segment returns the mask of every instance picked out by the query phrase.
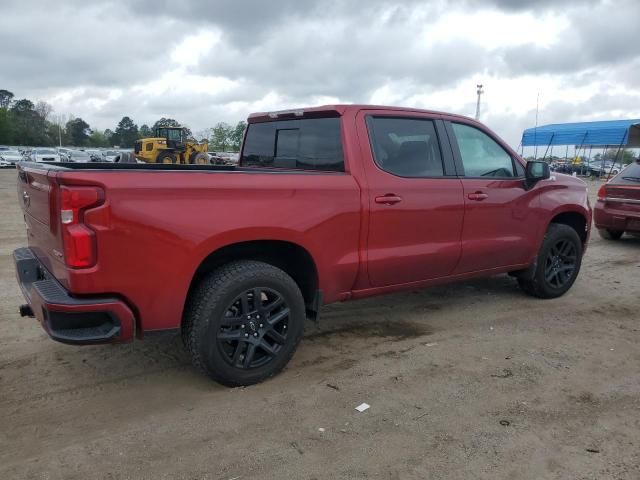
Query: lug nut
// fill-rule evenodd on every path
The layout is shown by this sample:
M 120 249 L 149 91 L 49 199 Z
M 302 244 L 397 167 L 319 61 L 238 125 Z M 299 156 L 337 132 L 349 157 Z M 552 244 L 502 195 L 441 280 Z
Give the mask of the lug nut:
M 264 325 L 261 323 L 260 325 L 259 323 L 259 328 L 263 328 Z
M 247 333 L 244 334 L 245 338 L 246 338 L 250 335 Z
M 245 326 L 243 323 L 241 326 L 241 329 L 244 329 L 245 327 Z
M 257 337 L 258 335 L 257 331 L 255 334 L 254 332 L 254 337 Z
M 255 316 L 257 317 L 255 318 L 260 319 L 261 318 L 259 314 Z

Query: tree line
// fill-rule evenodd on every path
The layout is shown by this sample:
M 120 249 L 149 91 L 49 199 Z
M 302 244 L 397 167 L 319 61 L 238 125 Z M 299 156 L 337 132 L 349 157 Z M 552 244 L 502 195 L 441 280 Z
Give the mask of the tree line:
M 35 103 L 28 99 L 16 99 L 12 92 L 0 89 L 0 144 L 30 146 L 44 146 L 71 145 L 77 147 L 109 147 L 132 148 L 136 140 L 140 138 L 153 137 L 156 128 L 166 126 L 181 126 L 179 122 L 171 118 L 160 118 L 151 126 L 144 124 L 139 127 L 129 116 L 124 116 L 113 129 L 102 130 L 92 127 L 82 118 L 70 115 L 65 118 L 60 115 L 54 115 L 53 108 L 43 100 Z M 210 144 L 210 150 L 223 151 L 238 151 L 246 128 L 246 122 L 240 121 L 234 127 L 222 121 L 211 128 L 197 133 L 197 140 L 208 139 Z M 189 127 L 184 127 L 185 134 L 191 138 L 195 138 Z

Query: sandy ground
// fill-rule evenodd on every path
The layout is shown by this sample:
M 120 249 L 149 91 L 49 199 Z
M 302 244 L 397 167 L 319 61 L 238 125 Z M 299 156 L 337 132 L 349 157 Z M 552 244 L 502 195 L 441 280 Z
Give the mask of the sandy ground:
M 34 320 L 20 318 L 16 311 L 22 299 L 14 278 L 11 251 L 26 242 L 16 198 L 15 171 L 1 171 L 0 180 L 0 479 L 138 479 L 364 479 L 640 479 L 640 238 L 608 243 L 593 235 L 577 284 L 562 298 L 544 302 L 525 296 L 507 276 L 326 307 L 319 328 L 312 324 L 290 366 L 275 379 L 250 388 L 228 389 L 211 382 L 193 370 L 176 337 L 116 346 L 74 347 L 51 342 Z M 362 414 L 353 409 L 364 401 L 372 407 Z

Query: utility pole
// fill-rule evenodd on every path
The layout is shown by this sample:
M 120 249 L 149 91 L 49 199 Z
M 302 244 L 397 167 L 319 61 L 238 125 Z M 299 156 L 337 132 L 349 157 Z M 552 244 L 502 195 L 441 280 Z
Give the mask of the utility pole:
M 481 84 L 477 84 L 477 102 L 475 118 L 477 120 L 479 120 L 480 112 L 480 108 L 481 96 L 484 92 L 482 88 L 484 86 Z

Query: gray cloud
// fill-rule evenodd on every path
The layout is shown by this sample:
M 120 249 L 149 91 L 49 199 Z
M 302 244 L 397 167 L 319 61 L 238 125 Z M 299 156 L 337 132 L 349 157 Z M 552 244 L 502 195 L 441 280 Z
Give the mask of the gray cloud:
M 545 114 L 549 121 L 571 120 L 602 114 L 623 114 L 637 104 L 640 91 L 640 53 L 636 48 L 640 1 L 570 0 L 467 0 L 453 4 L 444 0 L 434 2 L 375 0 L 344 1 L 258 0 L 232 2 L 200 0 L 178 2 L 166 0 L 96 1 L 65 0 L 54 5 L 44 0 L 4 0 L 0 42 L 6 46 L 1 58 L 0 87 L 13 91 L 17 97 L 45 99 L 68 95 L 70 108 L 95 126 L 112 126 L 124 115 L 130 115 L 140 124 L 169 114 L 200 130 L 220 120 L 236 121 L 250 113 L 237 106 L 257 104 L 269 94 L 279 99 L 282 108 L 307 104 L 322 96 L 349 102 L 368 102 L 381 87 L 396 89 L 393 97 L 405 102 L 417 95 L 449 89 L 479 77 L 519 78 L 524 75 L 555 76 L 567 90 L 596 80 L 603 87 L 586 103 L 558 102 L 547 104 Z M 423 33 L 449 12 L 471 15 L 482 10 L 496 10 L 512 14 L 526 13 L 535 17 L 552 16 L 566 19 L 567 24 L 557 41 L 546 47 L 535 43 L 485 48 L 455 25 L 449 26 L 456 36 L 438 38 Z M 232 82 L 228 87 L 196 92 L 178 88 L 153 94 L 131 88 L 158 79 L 171 68 L 170 50 L 189 35 L 211 30 L 220 38 L 208 54 L 186 70 L 185 74 L 225 78 Z M 513 143 L 518 141 L 520 129 L 531 125 L 531 111 L 496 114 L 487 109 L 486 122 Z M 500 31 L 501 25 L 486 25 L 487 29 Z M 473 111 L 473 103 L 467 103 L 463 113 Z M 115 89 L 123 95 L 111 95 Z M 445 102 L 436 107 L 448 108 Z

